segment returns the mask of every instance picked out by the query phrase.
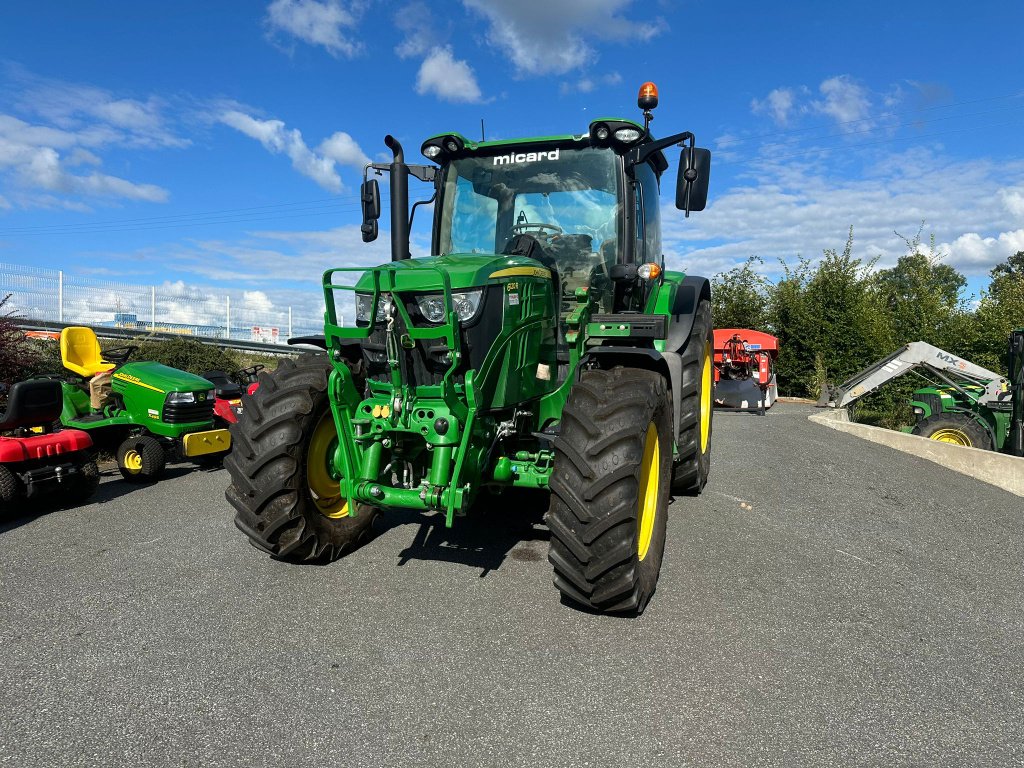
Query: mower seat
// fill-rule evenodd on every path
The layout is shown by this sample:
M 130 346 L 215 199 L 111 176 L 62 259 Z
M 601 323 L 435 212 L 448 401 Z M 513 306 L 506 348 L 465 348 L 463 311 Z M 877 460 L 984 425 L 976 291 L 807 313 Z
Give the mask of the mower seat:
M 115 368 L 115 364 L 103 360 L 101 351 L 95 333 L 89 327 L 65 327 L 60 334 L 60 347 L 62 362 L 65 368 L 85 378 L 91 378 L 100 373 L 107 372 Z
M 240 398 L 242 394 L 242 387 L 225 372 L 220 370 L 212 370 L 204 373 L 202 377 L 213 384 L 215 389 L 215 397 L 223 399 L 233 399 Z
M 0 432 L 32 427 L 49 426 L 60 418 L 63 406 L 63 397 L 60 382 L 52 379 L 38 379 L 19 382 L 13 385 L 9 391 L 6 410 L 0 416 Z

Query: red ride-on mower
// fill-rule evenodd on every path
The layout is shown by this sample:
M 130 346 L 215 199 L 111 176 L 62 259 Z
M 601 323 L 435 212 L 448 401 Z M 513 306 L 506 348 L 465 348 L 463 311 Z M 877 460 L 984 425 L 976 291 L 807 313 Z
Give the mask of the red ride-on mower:
M 43 496 L 53 496 L 61 503 L 81 503 L 93 495 L 99 483 L 99 471 L 90 453 L 93 443 L 89 435 L 82 430 L 68 429 L 55 432 L 50 431 L 60 417 L 63 405 L 62 389 L 59 381 L 48 379 L 22 381 L 13 385 L 8 394 L 6 410 L 0 414 L 0 513 L 12 511 L 20 499 L 34 500 Z
M 236 423 L 243 410 L 242 395 L 250 395 L 258 389 L 258 373 L 266 368 L 263 364 L 257 364 L 231 373 L 219 370 L 211 370 L 203 374 L 203 378 L 213 383 L 215 388 L 214 417 L 219 427 L 227 427 L 231 424 Z

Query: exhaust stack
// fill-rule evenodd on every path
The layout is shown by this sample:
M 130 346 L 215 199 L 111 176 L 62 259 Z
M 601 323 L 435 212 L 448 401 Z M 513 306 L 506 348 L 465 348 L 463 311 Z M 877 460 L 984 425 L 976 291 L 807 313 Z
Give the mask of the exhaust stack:
M 399 141 L 389 134 L 385 138 L 385 144 L 393 153 L 393 161 L 390 165 L 391 244 L 391 261 L 410 259 L 408 208 L 409 187 L 408 182 L 409 170 L 404 161 L 404 151 Z

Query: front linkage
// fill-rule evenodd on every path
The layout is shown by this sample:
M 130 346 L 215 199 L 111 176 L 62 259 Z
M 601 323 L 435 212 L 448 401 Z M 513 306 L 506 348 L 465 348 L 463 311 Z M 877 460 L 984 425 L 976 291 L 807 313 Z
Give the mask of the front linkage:
M 494 450 L 499 439 L 526 436 L 537 442 L 536 431 L 560 414 L 572 382 L 568 380 L 536 401 L 534 410 L 512 409 L 512 418 L 502 421 L 479 409 L 501 383 L 504 370 L 500 363 L 509 345 L 518 342 L 540 319 L 507 329 L 498 335 L 480 368 L 466 371 L 460 383 L 456 376 L 463 358 L 462 342 L 455 317 L 449 274 L 441 268 L 434 268 L 443 291 L 446 321 L 436 326 L 416 327 L 405 306 L 394 270 L 386 266 L 370 269 L 333 269 L 324 274 L 326 308 L 325 339 L 333 369 L 329 382 L 331 408 L 339 441 L 331 459 L 332 474 L 353 511 L 361 505 L 444 511 L 447 527 L 469 504 L 479 488 L 486 485 L 545 489 L 552 471 L 554 452 L 539 446 L 525 446 L 501 456 Z M 438 385 L 412 386 L 403 374 L 402 350 L 413 349 L 418 340 L 443 339 L 450 362 Z M 336 291 L 356 291 L 356 286 L 333 284 L 333 275 L 346 272 L 368 272 L 372 281 L 370 322 L 364 327 L 347 327 L 337 324 Z M 389 383 L 371 386 L 368 398 L 362 400 L 353 370 L 361 358 L 358 343 L 368 339 L 383 320 Z M 424 450 L 430 455 L 420 481 L 413 488 L 390 485 L 381 480 L 381 464 L 398 449 Z M 574 370 L 583 353 L 588 319 L 595 308 L 594 297 L 586 290 L 578 290 L 575 309 L 567 319 L 570 370 Z M 546 269 L 513 267 L 500 272 L 532 272 L 534 277 L 550 278 Z M 540 445 L 550 444 L 554 435 L 540 435 Z

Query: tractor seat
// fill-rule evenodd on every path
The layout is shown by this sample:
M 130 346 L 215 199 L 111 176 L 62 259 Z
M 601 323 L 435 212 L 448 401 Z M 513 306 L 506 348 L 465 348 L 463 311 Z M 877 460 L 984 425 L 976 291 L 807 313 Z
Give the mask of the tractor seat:
M 89 327 L 66 327 L 60 333 L 60 347 L 62 362 L 65 368 L 85 378 L 91 378 L 97 374 L 107 372 L 115 368 L 115 364 L 102 360 L 102 353 L 95 333 Z
M 212 370 L 204 373 L 202 377 L 213 384 L 215 389 L 215 397 L 223 399 L 236 399 L 241 397 L 242 393 L 242 387 L 225 372 L 220 370 Z
M 63 405 L 62 389 L 59 381 L 51 379 L 38 379 L 19 382 L 13 385 L 9 390 L 6 409 L 0 416 L 0 432 L 42 426 L 49 426 L 60 418 Z

